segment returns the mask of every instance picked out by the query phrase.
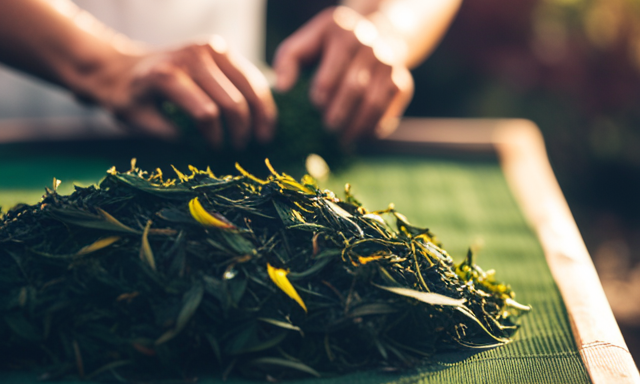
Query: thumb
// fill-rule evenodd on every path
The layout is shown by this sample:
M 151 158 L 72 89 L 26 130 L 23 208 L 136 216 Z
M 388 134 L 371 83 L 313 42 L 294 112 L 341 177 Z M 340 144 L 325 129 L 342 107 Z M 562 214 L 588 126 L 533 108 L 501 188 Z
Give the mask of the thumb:
M 328 10 L 319 14 L 281 43 L 276 52 L 273 65 L 276 75 L 276 82 L 275 89 L 281 92 L 285 92 L 291 89 L 295 83 L 299 75 L 301 67 L 309 64 L 318 59 L 322 49 L 324 35 L 331 20 L 332 13 Z
M 274 59 L 274 69 L 276 77 L 275 85 L 275 89 L 280 92 L 286 92 L 290 90 L 297 80 L 300 70 L 300 60 L 295 51 L 287 47 L 287 40 L 279 46 Z

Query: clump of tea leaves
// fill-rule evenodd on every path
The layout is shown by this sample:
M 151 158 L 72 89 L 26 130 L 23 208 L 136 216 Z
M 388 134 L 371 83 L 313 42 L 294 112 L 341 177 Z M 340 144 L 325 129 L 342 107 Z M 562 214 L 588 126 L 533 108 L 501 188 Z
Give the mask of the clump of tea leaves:
M 260 173 L 263 169 L 262 162 L 265 157 L 271 159 L 274 164 L 303 164 L 307 156 L 311 153 L 317 154 L 327 161 L 328 165 L 333 169 L 338 169 L 346 165 L 352 160 L 351 149 L 341 144 L 337 133 L 328 131 L 323 124 L 321 113 L 309 100 L 309 92 L 313 74 L 312 70 L 302 70 L 298 80 L 290 90 L 285 93 L 274 91 L 273 96 L 278 112 L 277 124 L 273 139 L 268 143 L 258 143 L 254 141 L 250 141 L 247 148 L 242 151 L 234 149 L 230 142 L 222 148 L 212 152 L 208 143 L 202 139 L 202 135 L 193 120 L 186 112 L 170 102 L 165 101 L 159 106 L 164 115 L 180 130 L 184 142 L 188 144 L 192 156 L 197 155 L 196 158 L 222 163 L 227 159 L 242 159 L 243 168 Z M 229 136 L 226 132 L 224 136 L 228 142 Z
M 166 178 L 160 170 L 147 174 L 134 166 L 124 174 L 111 169 L 99 186 L 79 187 L 68 197 L 48 189 L 40 204 L 18 206 L 7 212 L 0 223 L 0 352 L 7 367 L 43 367 L 48 378 L 72 375 L 94 379 L 143 380 L 157 378 L 187 378 L 202 374 L 238 374 L 272 380 L 300 376 L 330 375 L 376 367 L 390 370 L 414 367 L 442 349 L 494 347 L 508 342 L 517 328 L 516 316 L 529 308 L 514 301 L 514 292 L 475 264 L 472 253 L 456 265 L 429 230 L 411 225 L 407 219 L 392 208 L 369 212 L 345 187 L 345 199 L 339 199 L 331 191 L 319 189 L 313 178 L 306 176 L 299 181 L 273 170 L 267 161 L 272 176 L 260 180 L 238 166 L 238 176 L 219 176 L 191 167 L 189 176 L 175 169 L 176 179 Z

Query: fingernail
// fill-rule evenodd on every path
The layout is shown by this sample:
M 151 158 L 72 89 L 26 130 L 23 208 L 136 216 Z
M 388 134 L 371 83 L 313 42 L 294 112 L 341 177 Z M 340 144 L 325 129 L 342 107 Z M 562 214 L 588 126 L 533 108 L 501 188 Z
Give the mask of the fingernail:
M 244 150 L 247 146 L 250 140 L 250 134 L 245 134 L 236 138 L 235 142 L 234 140 L 234 145 L 235 149 L 240 151 Z
M 276 81 L 275 86 L 276 90 L 280 92 L 284 92 L 288 91 L 291 86 L 291 77 L 287 72 L 287 71 L 283 69 L 279 69 L 276 73 Z
M 311 95 L 311 100 L 313 104 L 317 107 L 321 107 L 325 105 L 326 99 L 326 93 L 322 91 L 316 90 L 314 90 Z
M 275 86 L 275 89 L 280 92 L 284 92 L 285 87 L 286 83 L 286 79 L 284 79 L 282 75 L 278 74 L 277 75 Z
M 215 150 L 221 150 L 223 146 L 221 140 L 212 136 L 213 135 L 208 135 L 207 138 L 207 140 Z
M 273 131 L 272 127 L 267 124 L 261 124 L 256 131 L 256 137 L 258 141 L 262 144 L 266 144 L 270 142 L 272 138 L 272 131 Z
M 326 122 L 326 125 L 329 131 L 335 132 L 339 129 L 342 121 L 342 117 L 338 115 L 334 115 L 329 117 Z

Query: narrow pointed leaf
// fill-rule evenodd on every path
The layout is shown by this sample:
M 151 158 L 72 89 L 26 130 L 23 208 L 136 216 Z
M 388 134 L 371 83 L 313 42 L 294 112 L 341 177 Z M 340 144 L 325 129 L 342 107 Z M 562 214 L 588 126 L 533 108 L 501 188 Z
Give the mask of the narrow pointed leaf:
M 395 287 L 387 287 L 374 284 L 374 286 L 402 296 L 413 298 L 422 302 L 433 305 L 451 306 L 458 307 L 464 304 L 466 300 L 464 299 L 457 299 L 442 295 L 437 293 L 416 291 L 412 289 Z
M 197 196 L 189 202 L 189 209 L 192 217 L 197 221 L 204 226 L 210 227 L 214 227 L 222 229 L 235 229 L 236 227 L 229 222 L 220 218 L 214 216 L 205 210 Z
M 150 246 L 148 239 L 149 230 L 152 223 L 150 219 L 147 223 L 143 233 L 142 238 L 140 250 L 140 258 L 148 263 L 152 270 L 156 270 L 155 258 L 154 257 L 153 252 Z
M 47 213 L 54 219 L 67 223 L 83 227 L 104 230 L 130 233 L 135 234 L 141 233 L 123 224 L 108 213 L 100 208 L 96 206 L 97 215 L 89 212 L 77 209 L 52 209 Z
M 276 346 L 282 342 L 287 336 L 287 332 L 281 331 L 274 336 L 268 339 L 245 347 L 245 348 L 232 352 L 232 355 L 238 355 L 246 353 L 250 353 L 262 351 Z
M 236 169 L 244 176 L 262 185 L 266 184 L 268 182 L 260 179 L 248 172 L 237 163 L 236 164 Z
M 290 282 L 287 277 L 288 271 L 283 269 L 274 268 L 269 264 L 267 264 L 268 275 L 275 284 L 284 292 L 290 297 L 294 300 L 307 312 L 306 306 L 302 299 L 297 292 Z
M 189 291 L 186 292 L 183 298 L 183 306 L 177 318 L 175 328 L 168 331 L 155 341 L 155 345 L 160 345 L 170 340 L 182 331 L 189 321 L 193 316 L 201 303 L 204 291 L 204 286 L 196 282 Z
M 282 321 L 269 318 L 259 317 L 261 318 L 257 318 L 257 320 L 265 322 L 281 328 L 302 332 L 300 327 L 294 325 L 289 322 Z
M 284 359 L 280 358 L 274 358 L 267 357 L 255 359 L 250 362 L 251 364 L 260 365 L 275 365 L 279 366 L 293 369 L 310 374 L 316 377 L 320 377 L 320 375 L 317 371 L 305 364 L 298 362 Z
M 82 248 L 74 256 L 82 256 L 99 250 L 107 247 L 120 240 L 120 236 L 109 236 L 111 237 L 102 238 L 98 240 L 93 243 Z
M 171 165 L 171 166 L 176 174 L 180 180 L 180 181 L 185 182 L 189 180 L 190 179 L 186 176 L 175 167 L 176 166 Z

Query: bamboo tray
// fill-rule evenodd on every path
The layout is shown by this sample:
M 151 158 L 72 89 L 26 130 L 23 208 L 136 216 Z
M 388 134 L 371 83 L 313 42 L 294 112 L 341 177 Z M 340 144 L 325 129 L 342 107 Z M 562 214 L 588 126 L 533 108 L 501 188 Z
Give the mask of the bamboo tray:
M 549 267 L 564 301 L 575 341 L 583 363 L 593 383 L 640 383 L 640 376 L 613 315 L 590 257 L 548 161 L 543 140 L 538 128 L 531 121 L 516 119 L 435 119 L 405 118 L 396 131 L 386 138 L 371 145 L 369 150 L 433 155 L 435 153 L 463 155 L 471 154 L 497 156 L 510 189 L 530 225 L 540 241 Z M 0 143 L 15 143 L 37 140 L 67 141 L 72 140 L 120 140 L 127 135 L 114 128 L 101 129 L 100 124 L 92 123 L 88 131 L 86 121 L 74 119 L 53 120 L 17 120 L 0 122 Z

